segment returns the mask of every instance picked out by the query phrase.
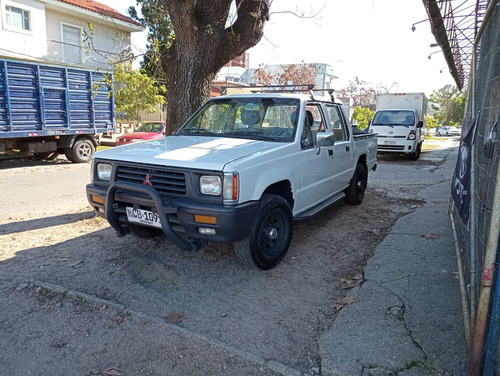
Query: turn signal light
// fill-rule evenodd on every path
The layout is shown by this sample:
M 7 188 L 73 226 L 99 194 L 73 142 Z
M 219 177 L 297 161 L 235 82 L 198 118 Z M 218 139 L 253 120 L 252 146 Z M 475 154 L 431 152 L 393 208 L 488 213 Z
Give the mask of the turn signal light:
M 195 222 L 200 223 L 217 225 L 217 217 L 215 216 L 197 215 L 195 213 L 194 218 Z
M 97 203 L 104 204 L 104 201 L 102 199 L 95 195 L 91 195 L 91 197 L 92 201 Z

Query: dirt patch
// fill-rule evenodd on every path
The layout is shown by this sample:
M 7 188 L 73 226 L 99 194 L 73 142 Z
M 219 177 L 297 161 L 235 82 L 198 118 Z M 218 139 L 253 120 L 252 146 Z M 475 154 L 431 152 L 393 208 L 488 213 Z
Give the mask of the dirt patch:
M 287 374 L 291 369 L 315 375 L 321 373 L 316 341 L 330 327 L 346 294 L 342 283 L 362 276 L 366 262 L 397 219 L 422 203 L 417 200 L 391 198 L 383 194 L 383 188 L 370 186 L 360 207 L 339 203 L 307 221 L 295 223 L 293 244 L 281 265 L 267 272 L 249 270 L 238 263 L 230 244 L 212 243 L 198 253 L 183 252 L 162 236 L 146 240 L 130 237 L 118 238 L 105 221 L 84 210 L 78 213 L 0 224 L 0 310 L 2 314 L 0 346 L 6 350 L 0 357 L 0 367 L 11 375 L 48 374 L 91 374 L 132 375 L 137 374 L 248 375 Z

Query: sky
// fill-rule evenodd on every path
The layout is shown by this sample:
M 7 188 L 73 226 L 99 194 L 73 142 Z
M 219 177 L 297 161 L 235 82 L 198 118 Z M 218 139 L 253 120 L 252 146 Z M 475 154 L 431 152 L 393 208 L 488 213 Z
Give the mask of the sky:
M 334 83 L 334 88 L 340 90 L 356 77 L 369 83 L 367 86 L 389 88 L 391 92 L 424 92 L 429 96 L 434 91 L 448 84 L 455 85 L 439 47 L 430 47 L 436 42 L 432 34 L 426 12 L 421 0 L 272 0 L 270 20 L 265 24 L 263 38 L 256 46 L 248 50 L 250 54 L 250 68 L 257 68 L 260 64 L 329 63 L 338 79 Z M 128 7 L 135 4 L 135 0 L 97 0 L 125 14 Z M 132 36 L 132 45 L 141 50 L 145 50 L 145 36 L 135 32 Z M 416 31 L 411 31 L 414 23 Z

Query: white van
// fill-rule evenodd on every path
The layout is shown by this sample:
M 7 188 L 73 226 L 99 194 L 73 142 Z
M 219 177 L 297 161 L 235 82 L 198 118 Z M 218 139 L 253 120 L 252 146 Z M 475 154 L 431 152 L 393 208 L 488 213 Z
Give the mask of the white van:
M 425 117 L 427 106 L 427 99 L 424 93 L 401 93 L 397 94 L 379 94 L 377 98 L 377 110 L 370 124 L 370 132 L 377 133 L 378 152 L 406 153 L 415 161 L 419 158 L 425 134 Z

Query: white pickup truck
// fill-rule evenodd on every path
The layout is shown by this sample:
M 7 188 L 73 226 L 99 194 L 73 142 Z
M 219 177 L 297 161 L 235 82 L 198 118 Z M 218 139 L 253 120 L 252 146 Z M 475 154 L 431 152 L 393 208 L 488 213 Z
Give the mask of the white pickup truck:
M 98 215 L 105 217 L 120 237 L 130 233 L 139 236 L 151 236 L 159 229 L 178 246 L 186 250 L 198 250 L 210 241 L 231 242 L 240 261 L 249 266 L 264 270 L 275 267 L 284 257 L 292 240 L 293 220 L 305 219 L 341 199 L 355 205 L 362 202 L 367 183 L 368 171 L 376 169 L 377 140 L 374 134 L 353 132 L 342 104 L 330 98 L 304 94 L 255 93 L 223 96 L 211 99 L 194 114 L 175 135 L 147 142 L 121 146 L 96 153 L 92 165 L 92 183 L 86 186 L 88 200 Z

